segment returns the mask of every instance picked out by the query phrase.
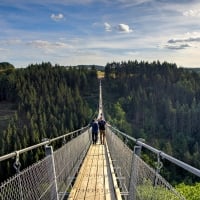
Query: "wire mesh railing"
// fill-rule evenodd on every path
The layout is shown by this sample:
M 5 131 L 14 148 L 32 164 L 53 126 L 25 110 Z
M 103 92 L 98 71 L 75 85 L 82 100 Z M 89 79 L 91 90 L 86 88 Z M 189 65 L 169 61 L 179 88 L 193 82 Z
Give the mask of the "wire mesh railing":
M 9 200 L 13 199 L 18 200 L 33 199 L 49 199 L 53 198 L 56 199 L 56 193 L 53 180 L 53 168 L 51 164 L 51 157 L 49 156 L 38 162 L 29 167 L 11 178 L 4 182 L 0 187 L 0 199 L 3 200 Z
M 68 190 L 71 186 L 71 184 L 74 180 L 77 172 L 88 150 L 91 143 L 89 139 L 90 135 L 88 130 L 83 134 L 68 143 L 61 148 L 54 152 L 55 169 L 56 173 L 57 183 L 58 189 L 58 193 L 60 197 L 59 199 L 63 199 L 64 197 L 68 195 Z
M 70 141 L 54 152 L 53 152 L 41 160 L 18 173 L 0 185 L 0 200 L 37 200 L 47 200 L 52 199 L 61 200 L 65 198 L 73 182 L 77 172 L 85 156 L 90 145 L 90 138 L 89 129 L 87 126 L 85 129 L 81 129 L 77 131 L 68 134 L 66 136 L 77 134 L 78 136 Z M 15 155 L 15 152 L 0 158 L 3 160 L 8 159 L 11 155 Z M 41 143 L 42 145 L 46 145 L 53 141 L 57 140 L 54 138 L 53 140 L 46 142 Z M 63 136 L 56 139 L 64 138 L 66 135 Z M 24 149 L 19 152 L 27 152 Z M 26 149 L 29 150 L 36 146 L 29 148 Z M 47 145 L 46 147 L 52 147 Z M 39 143 L 37 146 L 40 146 Z M 19 156 L 19 153 L 16 154 Z
M 124 199 L 133 200 L 146 200 L 150 199 L 163 200 L 184 200 L 185 198 L 174 189 L 159 173 L 160 166 L 156 169 L 152 168 L 143 161 L 137 154 L 138 149 L 141 150 L 140 146 L 135 146 L 135 150 L 131 150 L 126 144 L 126 140 L 122 141 L 114 132 L 118 130 L 111 127 L 107 127 L 106 137 L 108 146 L 117 178 L 121 193 L 124 197 Z M 131 140 L 137 142 L 133 137 Z M 121 135 L 119 130 L 117 134 Z M 126 139 L 128 139 L 129 135 Z

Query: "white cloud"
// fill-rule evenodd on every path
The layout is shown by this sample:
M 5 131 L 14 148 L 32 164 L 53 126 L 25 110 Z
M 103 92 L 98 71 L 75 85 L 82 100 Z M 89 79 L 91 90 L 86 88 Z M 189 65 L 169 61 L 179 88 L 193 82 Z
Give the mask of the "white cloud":
M 130 28 L 128 25 L 124 24 L 119 24 L 116 28 L 119 32 L 128 33 L 132 32 L 132 28 L 131 30 Z
M 128 8 L 139 5 L 150 2 L 154 1 L 152 0 L 117 0 L 117 2 L 121 3 L 123 7 Z
M 183 14 L 184 16 L 189 17 L 200 17 L 200 9 L 192 9 L 190 10 L 184 11 Z
M 109 23 L 105 22 L 104 25 L 105 30 L 108 32 L 112 31 L 111 25 Z
M 176 38 L 175 38 L 168 40 L 166 46 L 165 44 L 165 48 L 170 49 L 174 49 L 176 50 L 189 48 L 194 49 L 199 48 L 200 38 L 200 33 L 198 32 L 188 32 L 186 33 L 181 35 L 177 35 Z
M 55 15 L 57 14 L 52 14 L 51 17 L 51 19 L 55 21 L 59 21 L 63 19 L 64 19 L 64 15 L 60 13 L 59 14 Z
M 17 39 L 8 39 L 6 40 L 2 40 L 1 39 L 0 44 L 7 45 L 16 45 L 21 43 L 21 40 Z
M 48 41 L 40 40 L 36 40 L 28 42 L 27 43 L 28 45 L 33 46 L 37 48 L 46 48 L 50 46 L 50 43 Z
M 179 45 L 166 45 L 167 50 L 168 49 L 177 50 L 185 49 L 189 47 L 192 47 L 188 44 L 181 44 Z
M 51 42 L 43 40 L 35 40 L 33 41 L 27 42 L 28 45 L 38 48 L 50 49 L 53 48 L 64 48 L 71 47 L 65 43 L 59 42 Z
M 105 31 L 109 32 L 112 31 L 112 26 L 117 32 L 124 33 L 129 33 L 133 31 L 129 26 L 130 25 L 124 24 L 118 24 L 117 26 L 113 26 L 106 22 L 104 24 Z
M 171 39 L 167 42 L 169 43 L 173 43 L 184 42 L 200 42 L 200 37 L 195 37 L 197 38 L 192 38 L 178 39 Z

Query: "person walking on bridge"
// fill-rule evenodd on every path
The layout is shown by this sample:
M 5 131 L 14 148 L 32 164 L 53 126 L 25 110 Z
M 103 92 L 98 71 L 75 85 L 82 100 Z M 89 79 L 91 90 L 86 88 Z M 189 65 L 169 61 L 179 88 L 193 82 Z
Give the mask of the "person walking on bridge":
M 107 121 L 103 120 L 102 116 L 101 116 L 98 122 L 100 134 L 100 140 L 101 144 L 104 144 L 105 142 L 105 126 L 106 122 Z
M 93 144 L 97 144 L 96 143 L 98 139 L 98 124 L 96 119 L 93 119 L 91 124 L 92 130 L 92 140 Z

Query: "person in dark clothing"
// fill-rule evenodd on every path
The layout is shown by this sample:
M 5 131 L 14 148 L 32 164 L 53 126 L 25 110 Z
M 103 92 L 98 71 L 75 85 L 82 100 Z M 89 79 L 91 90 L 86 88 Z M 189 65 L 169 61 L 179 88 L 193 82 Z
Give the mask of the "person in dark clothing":
M 96 143 L 98 139 L 98 124 L 96 120 L 97 119 L 93 119 L 91 124 L 92 130 L 92 140 L 93 144 L 97 144 Z
M 98 122 L 100 134 L 100 140 L 101 144 L 104 144 L 105 142 L 105 127 L 106 121 L 104 120 L 103 119 L 101 116 Z

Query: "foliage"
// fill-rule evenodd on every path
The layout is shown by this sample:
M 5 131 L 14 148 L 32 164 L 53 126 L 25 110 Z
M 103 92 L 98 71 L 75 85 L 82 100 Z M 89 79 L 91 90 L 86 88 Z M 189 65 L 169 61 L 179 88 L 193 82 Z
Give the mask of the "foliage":
M 187 200 L 200 200 L 200 183 L 196 183 L 196 184 L 192 186 L 184 184 L 185 183 L 182 183 L 176 186 L 176 190 L 182 194 Z
M 138 199 L 153 200 L 179 200 L 180 198 L 174 191 L 162 186 L 162 185 L 153 186 L 151 182 L 152 181 L 147 180 L 142 184 L 137 186 L 137 195 Z
M 14 69 L 14 66 L 11 64 L 7 62 L 1 62 L 0 65 L 0 70 L 13 69 Z
M 2 129 L 0 129 L 0 151 L 1 155 L 6 154 L 31 145 L 41 142 L 43 138 L 51 138 L 56 137 L 70 131 L 78 129 L 89 124 L 98 102 L 98 96 L 93 96 L 94 93 L 98 93 L 98 82 L 95 69 L 85 69 L 84 67 L 68 68 L 57 66 L 52 66 L 51 63 L 43 63 L 41 64 L 31 65 L 26 68 L 20 69 L 16 69 L 7 73 L 0 74 L 0 103 L 2 106 L 12 104 L 15 112 L 11 115 L 6 112 L 4 116 L 0 116 L 0 119 L 11 119 L 3 122 L 5 123 L 0 123 Z M 19 158 L 23 166 L 36 161 L 44 155 L 44 150 L 39 149 Z M 11 173 L 9 166 L 12 166 L 12 161 L 0 164 L 0 170 L 3 174 L 2 179 Z M 92 104 L 90 96 L 92 96 Z
M 106 118 L 119 129 L 128 133 L 135 138 L 144 138 L 147 143 L 197 168 L 200 168 L 200 138 L 199 134 L 200 126 L 200 75 L 192 71 L 186 70 L 182 68 L 177 68 L 176 64 L 171 64 L 166 62 L 160 63 L 159 61 L 150 63 L 141 61 L 118 62 L 108 63 L 105 68 L 105 80 L 103 81 L 104 107 Z M 177 182 L 184 179 L 189 179 L 185 175 L 184 171 L 177 172 L 173 166 L 168 174 L 167 178 L 174 180 L 178 177 Z

